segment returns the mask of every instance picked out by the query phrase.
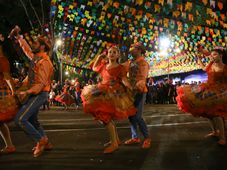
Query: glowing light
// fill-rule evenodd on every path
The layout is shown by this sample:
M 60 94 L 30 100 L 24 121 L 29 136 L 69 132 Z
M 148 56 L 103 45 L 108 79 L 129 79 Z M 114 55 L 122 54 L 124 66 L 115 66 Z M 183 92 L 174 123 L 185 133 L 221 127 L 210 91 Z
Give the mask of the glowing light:
M 69 72 L 67 71 L 66 70 L 65 75 L 69 75 Z
M 56 42 L 56 46 L 61 46 L 62 44 L 62 40 L 61 39 L 57 39 Z
M 17 69 L 19 67 L 19 63 L 17 62 L 15 64 Z
M 178 48 L 174 51 L 177 53 L 181 52 L 180 48 Z
M 161 56 L 167 56 L 167 54 L 168 54 L 166 50 L 163 50 L 158 53 L 160 57 Z
M 170 44 L 170 39 L 166 37 L 164 37 L 160 39 L 160 48 L 167 49 L 165 48 L 169 48 Z

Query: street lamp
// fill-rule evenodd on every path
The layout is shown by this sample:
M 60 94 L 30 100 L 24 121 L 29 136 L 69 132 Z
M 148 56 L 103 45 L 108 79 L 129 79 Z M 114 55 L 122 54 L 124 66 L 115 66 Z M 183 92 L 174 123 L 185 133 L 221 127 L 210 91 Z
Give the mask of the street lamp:
M 19 65 L 19 63 L 18 62 L 15 63 L 16 67 L 17 69 Z
M 55 45 L 58 47 L 62 45 L 62 40 L 61 39 L 57 39 Z
M 62 74 L 63 70 L 63 66 L 62 59 L 63 58 L 59 57 L 60 67 L 59 73 L 60 75 L 60 82 L 62 86 L 63 80 L 63 72 Z M 60 47 L 63 43 L 61 39 L 60 39 L 56 39 L 55 42 L 54 49 L 57 53 L 58 47 Z

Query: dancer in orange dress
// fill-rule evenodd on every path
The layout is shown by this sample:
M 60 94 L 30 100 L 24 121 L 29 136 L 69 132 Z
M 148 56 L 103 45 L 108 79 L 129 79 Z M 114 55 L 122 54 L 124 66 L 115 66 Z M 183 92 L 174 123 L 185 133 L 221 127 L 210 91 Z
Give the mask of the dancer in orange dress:
M 226 143 L 224 128 L 224 122 L 222 117 L 227 116 L 227 109 L 226 105 L 227 101 L 227 65 L 222 62 L 227 58 L 226 51 L 219 49 L 214 49 L 210 54 L 208 51 L 201 49 L 202 53 L 209 56 L 211 62 L 206 66 L 201 62 L 200 58 L 198 59 L 199 63 L 202 67 L 206 71 L 208 75 L 208 79 L 206 83 L 203 83 L 199 85 L 190 85 L 182 86 L 178 87 L 177 92 L 178 93 L 177 100 L 178 107 L 184 112 L 188 112 L 195 116 L 200 116 L 204 117 L 209 118 L 213 128 L 212 136 L 218 136 L 219 138 L 218 144 L 225 145 Z
M 15 116 L 18 110 L 18 105 L 14 95 L 14 87 L 12 79 L 10 75 L 10 68 L 8 59 L 5 56 L 4 49 L 2 44 L 3 44 L 5 40 L 4 36 L 0 33 L 0 129 L 1 135 L 5 143 L 6 147 L 0 151 L 0 154 L 4 154 L 11 153 L 15 152 L 16 149 L 12 142 L 9 129 L 6 123 L 7 122 L 12 120 Z
M 104 153 L 111 153 L 118 149 L 118 146 L 120 142 L 116 128 L 113 120 L 119 120 L 126 119 L 130 116 L 134 115 L 136 111 L 135 107 L 133 105 L 133 98 L 130 94 L 129 90 L 131 87 L 127 79 L 126 75 L 126 71 L 124 67 L 117 62 L 120 56 L 120 51 L 116 46 L 112 46 L 108 51 L 107 55 L 103 54 L 99 55 L 96 60 L 93 66 L 93 70 L 101 74 L 102 80 L 96 85 L 91 85 L 85 86 L 81 93 L 81 97 L 83 102 L 84 112 L 89 113 L 97 120 L 101 121 L 105 126 L 109 133 L 110 137 L 110 146 L 105 148 Z
M 57 101 L 63 104 L 65 110 L 69 109 L 68 108 L 68 106 L 69 106 L 75 102 L 73 96 L 71 96 L 69 92 L 70 84 L 67 79 L 66 81 L 65 79 L 65 85 L 64 85 L 62 94 L 56 96 L 55 99 Z

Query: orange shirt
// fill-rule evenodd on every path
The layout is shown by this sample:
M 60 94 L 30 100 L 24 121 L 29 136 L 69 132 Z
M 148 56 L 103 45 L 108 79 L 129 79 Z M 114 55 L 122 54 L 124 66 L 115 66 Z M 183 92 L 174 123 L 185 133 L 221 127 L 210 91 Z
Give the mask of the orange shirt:
M 76 92 L 80 92 L 81 91 L 80 84 L 78 81 L 76 82 L 75 83 L 75 88 Z
M 28 91 L 28 93 L 35 94 L 37 94 L 42 91 L 46 91 L 48 92 L 50 91 L 51 77 L 53 73 L 53 67 L 52 63 L 49 58 L 49 57 L 46 53 L 42 52 L 39 53 L 35 55 L 43 58 L 35 64 L 34 73 L 35 71 L 34 82 L 35 83 L 32 83 L 31 87 Z
M 53 65 L 49 58 L 49 57 L 45 52 L 41 52 L 34 54 L 31 49 L 30 47 L 25 40 L 21 37 L 18 40 L 20 45 L 22 48 L 24 52 L 31 60 L 35 57 L 41 57 L 42 59 L 35 63 L 33 70 L 34 72 L 34 80 L 30 88 L 26 91 L 30 94 L 37 94 L 41 92 L 42 91 L 50 91 L 51 77 L 53 73 Z
M 146 85 L 146 80 L 148 76 L 149 69 L 149 65 L 142 55 L 141 57 L 139 57 L 135 60 L 129 61 L 128 64 L 129 77 L 129 81 L 130 81 L 134 89 L 140 91 L 138 92 L 146 93 L 148 91 Z

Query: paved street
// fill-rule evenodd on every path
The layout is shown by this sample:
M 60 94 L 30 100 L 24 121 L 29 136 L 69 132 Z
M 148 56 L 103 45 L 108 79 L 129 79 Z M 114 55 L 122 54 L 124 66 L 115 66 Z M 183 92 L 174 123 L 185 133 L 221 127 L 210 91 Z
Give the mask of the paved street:
M 221 147 L 216 144 L 216 139 L 203 137 L 209 132 L 209 125 L 206 119 L 200 118 L 195 118 L 188 114 L 181 113 L 175 105 L 146 105 L 144 116 L 148 124 L 150 133 L 152 138 L 152 147 L 147 150 L 143 150 L 140 145 L 128 146 L 121 145 L 119 150 L 112 154 L 108 155 L 103 155 L 103 145 L 108 139 L 107 133 L 101 124 L 93 120 L 91 116 L 85 114 L 81 111 L 73 110 L 65 111 L 58 108 L 54 108 L 48 111 L 41 111 L 40 115 L 40 119 L 50 139 L 54 145 L 54 150 L 48 152 L 44 152 L 39 158 L 32 158 L 32 149 L 34 144 L 25 134 L 11 123 L 13 141 L 17 147 L 17 152 L 14 154 L 0 156 L 0 169 L 19 169 L 37 169 L 48 170 L 52 169 L 59 170 L 63 169 L 86 170 L 104 170 L 108 169 L 133 170 L 214 170 L 223 170 L 227 169 L 227 147 Z M 129 125 L 127 120 L 117 123 L 118 131 L 122 141 L 130 137 Z M 4 146 L 1 140 L 1 146 Z

